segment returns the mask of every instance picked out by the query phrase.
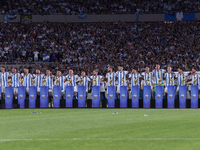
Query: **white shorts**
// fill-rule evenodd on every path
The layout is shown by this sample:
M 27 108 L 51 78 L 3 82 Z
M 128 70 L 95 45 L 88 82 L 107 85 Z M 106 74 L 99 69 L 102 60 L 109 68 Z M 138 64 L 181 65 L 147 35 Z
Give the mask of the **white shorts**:
M 168 90 L 168 88 L 166 87 L 164 87 L 164 94 L 167 94 Z
M 66 95 L 65 94 L 65 90 L 62 90 L 61 93 L 62 96 Z
M 40 93 L 40 87 L 37 87 L 37 93 Z
M 179 94 L 179 87 L 178 85 L 175 93 L 175 95 Z
M 188 85 L 187 87 L 187 91 L 191 91 L 191 85 Z
M 74 92 L 78 92 L 78 87 L 76 86 L 74 86 Z
M 120 85 L 117 85 L 117 93 L 120 94 Z
M 14 95 L 15 93 L 18 94 L 18 88 L 14 87 L 13 90 Z
M 3 86 L 1 87 L 2 93 L 5 93 L 5 87 Z
M 29 93 L 29 88 L 26 88 L 26 92 Z
M 51 89 L 50 88 L 48 92 L 49 96 L 53 96 L 53 90 Z

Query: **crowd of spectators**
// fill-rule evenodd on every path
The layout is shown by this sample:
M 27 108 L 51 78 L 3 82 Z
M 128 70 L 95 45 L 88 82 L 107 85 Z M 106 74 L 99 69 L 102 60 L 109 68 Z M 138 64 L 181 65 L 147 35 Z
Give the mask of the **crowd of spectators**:
M 180 22 L 166 23 L 162 22 L 144 23 L 124 23 L 120 22 L 110 23 L 106 22 L 96 23 L 38 23 L 24 24 L 16 23 L 0 24 L 0 62 L 3 63 L 7 62 L 12 63 L 27 63 L 36 62 L 36 68 L 41 68 L 42 71 L 49 69 L 55 73 L 56 69 L 61 69 L 63 73 L 72 68 L 78 75 L 83 70 L 90 74 L 94 69 L 98 69 L 100 74 L 105 74 L 108 65 L 114 67 L 114 70 L 117 70 L 117 66 L 123 66 L 125 71 L 134 68 L 142 72 L 146 66 L 149 66 L 152 70 L 158 62 L 164 70 L 169 64 L 175 71 L 180 67 L 184 70 L 189 70 L 193 67 L 199 70 L 200 68 L 200 41 L 199 34 L 200 36 L 199 22 L 195 21 L 191 21 L 189 22 Z M 50 58 L 50 62 L 43 62 L 43 55 L 48 55 Z
M 180 11 L 185 13 L 190 12 L 200 12 L 200 0 L 83 0 L 67 0 L 69 1 L 63 0 L 4 0 L 4 5 L 2 8 L 1 13 L 29 13 L 35 15 L 39 15 L 37 14 L 43 15 L 47 14 L 52 15 L 76 15 L 80 13 L 93 14 L 107 14 L 130 13 L 137 13 L 135 12 L 144 13 L 161 13 L 170 12 L 168 13 L 180 12 Z
M 200 12 L 200 1 L 198 0 L 175 0 L 171 1 L 168 1 L 166 4 L 165 2 L 164 9 L 163 8 L 164 12 L 167 12 L 172 14 L 178 12 L 188 13 L 193 12 Z

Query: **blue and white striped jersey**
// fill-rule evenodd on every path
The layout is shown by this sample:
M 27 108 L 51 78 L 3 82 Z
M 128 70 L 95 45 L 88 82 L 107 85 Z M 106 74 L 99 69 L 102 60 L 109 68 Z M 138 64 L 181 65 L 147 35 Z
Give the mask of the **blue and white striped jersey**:
M 99 75 L 95 76 L 94 75 L 89 77 L 93 80 L 92 86 L 100 86 L 100 79 L 103 77 Z
M 81 82 L 79 82 L 79 86 L 84 86 L 86 86 L 86 93 L 88 90 L 88 81 L 89 81 L 91 80 L 87 77 L 81 77 L 81 75 L 78 79 L 78 81 L 80 81 L 82 80 L 82 85 L 81 84 Z
M 177 74 L 178 81 L 178 85 L 181 86 L 185 85 L 185 83 L 187 78 L 186 74 L 182 73 L 184 74 Z
M 78 77 L 77 75 L 73 75 L 73 76 L 68 75 L 67 74 L 66 79 L 68 83 L 67 85 L 70 86 L 76 86 L 76 82 Z M 69 82 L 70 82 L 70 83 L 69 84 Z
M 16 87 L 15 88 L 19 86 L 21 74 L 17 73 L 15 74 L 11 74 L 12 82 L 12 87 Z
M 6 72 L 4 73 L 0 72 L 0 76 L 1 84 L 2 87 L 7 87 L 8 85 L 8 81 L 7 83 L 9 74 L 10 73 Z
M 26 74 L 28 75 L 22 75 L 23 79 L 23 86 L 25 86 L 27 88 L 31 86 L 31 82 L 32 76 L 31 74 Z
M 199 75 L 197 74 L 193 75 L 191 75 L 192 83 L 192 85 L 199 85 Z
M 161 83 L 160 84 L 163 84 L 163 73 L 166 71 L 162 69 L 158 70 L 159 71 L 155 70 L 153 71 L 155 79 L 155 84 L 159 84 L 159 78 L 160 80 L 161 78 Z
M 153 78 L 153 73 L 152 72 L 146 73 L 145 72 L 143 73 L 144 77 L 144 86 L 152 86 L 153 85 L 153 81 L 152 76 Z
M 65 77 L 64 76 L 60 76 L 60 77 L 55 76 L 54 86 L 57 86 L 57 78 L 58 80 L 58 86 L 61 86 L 61 89 L 64 90 L 65 90 Z
M 116 74 L 114 73 L 108 73 L 107 72 L 106 77 L 108 80 L 107 82 L 107 86 L 115 86 L 115 78 Z M 110 85 L 110 83 L 111 83 L 111 84 Z
M 131 78 L 131 86 L 141 85 L 139 83 L 139 78 L 142 76 L 139 74 L 129 74 L 129 78 Z M 136 85 L 135 83 L 136 81 Z
M 53 78 L 52 80 L 51 76 L 44 76 L 45 80 L 45 87 L 46 85 L 49 89 L 53 89 Z M 43 82 L 42 84 L 43 80 L 42 82 L 43 78 L 41 81 L 41 86 L 43 86 Z
M 123 72 L 117 71 L 116 73 L 116 77 L 118 77 L 118 85 L 123 86 L 123 85 L 126 86 L 127 85 L 126 82 L 126 74 L 128 74 L 128 71 L 121 71 Z M 123 81 L 124 78 L 124 83 L 122 83 Z
M 174 78 L 175 74 L 169 73 L 165 73 L 166 83 L 165 81 L 165 86 L 174 86 Z
M 41 84 L 44 74 L 36 75 L 36 74 L 32 76 L 35 78 L 35 85 L 33 85 L 39 88 L 41 85 Z

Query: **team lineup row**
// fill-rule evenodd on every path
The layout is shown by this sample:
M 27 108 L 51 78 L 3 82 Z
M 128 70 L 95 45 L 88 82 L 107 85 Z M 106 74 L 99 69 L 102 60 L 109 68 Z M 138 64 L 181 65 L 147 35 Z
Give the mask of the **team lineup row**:
M 51 90 L 55 86 L 60 86 L 64 89 L 65 86 L 88 86 L 88 83 L 90 83 L 94 86 L 102 86 L 102 88 L 106 88 L 108 86 L 130 86 L 141 85 L 141 87 L 145 86 L 162 85 L 168 86 L 177 85 L 199 85 L 199 75 L 194 68 L 191 72 L 184 73 L 180 68 L 176 73 L 172 72 L 171 67 L 167 67 L 167 71 L 163 69 L 160 69 L 160 65 L 157 64 L 154 71 L 150 72 L 149 68 L 147 66 L 145 72 L 139 74 L 134 68 L 129 75 L 129 71 L 123 71 L 123 67 L 118 67 L 118 72 L 113 72 L 112 68 L 108 67 L 106 76 L 105 77 L 98 75 L 98 71 L 94 70 L 92 76 L 87 76 L 83 70 L 80 76 L 73 74 L 73 70 L 69 70 L 69 74 L 65 76 L 62 75 L 61 71 L 57 71 L 57 73 L 54 77 L 49 70 L 46 70 L 46 74 L 41 74 L 39 69 L 37 69 L 35 74 L 29 74 L 29 69 L 24 69 L 24 73 L 21 74 L 17 72 L 15 68 L 12 69 L 12 72 L 5 72 L 5 68 L 1 67 L 0 78 L 0 84 L 2 87 L 11 86 L 15 87 L 22 86 L 27 86 L 25 87 L 34 86 L 38 87 L 43 86 L 48 86 Z

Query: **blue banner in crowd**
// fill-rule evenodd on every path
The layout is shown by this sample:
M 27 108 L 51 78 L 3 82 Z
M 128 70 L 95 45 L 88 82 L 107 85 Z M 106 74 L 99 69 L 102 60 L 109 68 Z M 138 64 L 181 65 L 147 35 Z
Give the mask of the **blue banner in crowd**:
M 120 108 L 127 108 L 127 86 L 120 86 Z
M 25 108 L 25 104 L 26 92 L 26 87 L 24 86 L 19 86 L 18 89 L 18 103 L 20 106 L 20 108 Z
M 114 108 L 115 106 L 115 86 L 108 86 L 108 108 Z
M 163 108 L 163 86 L 156 86 L 156 90 L 155 103 L 155 108 Z
M 13 108 L 13 87 L 5 87 L 5 108 Z
M 176 19 L 176 14 L 173 14 L 165 13 L 165 17 L 164 20 L 167 21 L 175 21 Z
M 50 61 L 50 56 L 46 54 L 43 54 L 43 61 L 45 62 L 46 61 Z
M 187 86 L 179 86 L 179 108 L 186 108 L 186 98 L 187 94 L 186 96 L 187 92 Z
M 92 101 L 93 107 L 100 107 L 100 86 L 93 86 L 92 89 Z
M 143 95 L 143 108 L 150 108 L 150 104 L 151 94 L 151 86 L 144 86 Z
M 36 106 L 36 100 L 37 94 L 37 90 L 36 86 L 30 86 L 29 89 L 29 108 L 35 108 Z
M 15 20 L 16 19 L 18 14 L 4 14 L 3 17 L 3 23 L 8 23 L 10 19 L 11 20 Z
M 79 19 L 86 19 L 87 18 L 87 14 L 83 13 L 79 13 L 78 16 Z
M 56 108 L 60 108 L 60 104 L 61 92 L 61 86 L 54 86 L 53 89 L 53 107 Z
M 195 13 L 193 12 L 194 13 L 189 13 L 183 14 L 183 21 L 188 21 L 195 20 Z
M 139 86 L 132 86 L 132 108 L 139 108 Z
M 138 22 L 139 18 L 139 13 L 137 11 L 136 16 L 136 22 Z
M 198 108 L 198 86 L 196 86 L 192 85 L 191 88 L 191 108 Z
M 85 107 L 86 105 L 85 100 L 86 102 L 86 86 L 78 86 L 78 107 Z
M 185 13 L 187 14 L 184 13 L 182 17 L 182 20 L 185 21 L 190 21 L 195 20 L 195 13 L 193 12 L 191 13 Z M 164 20 L 167 21 L 175 21 L 176 19 L 176 14 L 173 14 L 165 13 L 165 17 Z
M 168 86 L 167 89 L 167 108 L 174 108 L 175 104 L 174 106 L 175 96 L 175 86 Z
M 8 20 L 15 20 L 16 19 L 18 14 L 17 13 L 15 14 L 7 14 Z
M 65 89 L 65 95 L 66 103 L 66 107 L 73 107 L 73 99 L 74 87 L 72 86 L 66 86 Z
M 41 86 L 40 89 L 40 108 L 47 108 L 48 106 L 48 87 L 46 86 Z

